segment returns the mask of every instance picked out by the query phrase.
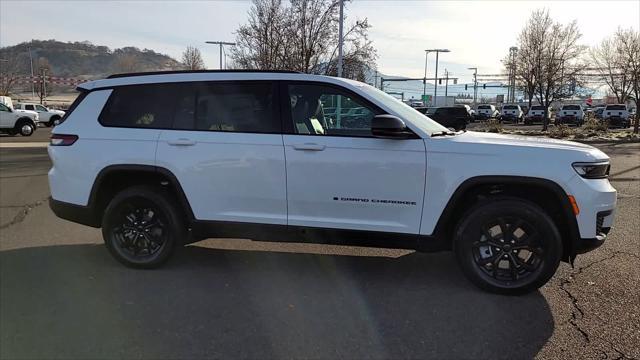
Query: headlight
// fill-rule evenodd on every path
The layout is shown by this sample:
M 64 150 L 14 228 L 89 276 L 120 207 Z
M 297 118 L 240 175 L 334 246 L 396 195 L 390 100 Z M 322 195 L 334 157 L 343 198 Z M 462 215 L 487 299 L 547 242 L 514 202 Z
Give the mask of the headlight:
M 573 163 L 572 166 L 574 169 L 581 177 L 589 179 L 598 179 L 607 178 L 609 174 L 610 169 L 610 165 L 609 161 L 601 161 L 603 162 L 585 163 L 581 162 Z

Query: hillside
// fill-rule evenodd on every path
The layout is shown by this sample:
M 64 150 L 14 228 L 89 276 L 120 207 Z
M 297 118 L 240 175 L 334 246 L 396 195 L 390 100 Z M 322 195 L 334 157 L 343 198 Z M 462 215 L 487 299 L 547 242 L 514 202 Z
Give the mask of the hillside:
M 2 72 L 11 72 L 23 74 L 30 74 L 29 57 L 29 48 L 33 59 L 34 71 L 37 71 L 38 64 L 43 62 L 48 63 L 51 75 L 62 77 L 99 78 L 114 73 L 136 71 L 146 71 L 180 69 L 182 65 L 174 59 L 166 55 L 147 49 L 140 49 L 133 47 L 126 47 L 112 50 L 105 46 L 95 45 L 87 41 L 81 42 L 64 42 L 53 40 L 33 40 L 33 41 L 0 48 L 0 58 L 9 60 L 3 64 Z

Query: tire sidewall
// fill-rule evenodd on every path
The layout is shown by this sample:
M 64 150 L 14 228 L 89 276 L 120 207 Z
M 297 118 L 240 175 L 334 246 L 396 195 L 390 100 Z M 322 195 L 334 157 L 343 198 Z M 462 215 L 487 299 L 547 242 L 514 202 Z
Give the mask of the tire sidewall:
M 139 268 L 155 268 L 167 261 L 174 251 L 177 243 L 184 239 L 186 232 L 182 219 L 179 213 L 168 199 L 168 196 L 161 188 L 155 189 L 145 186 L 135 186 L 118 193 L 109 204 L 104 212 L 102 223 L 102 233 L 105 244 L 112 256 L 125 265 L 130 267 Z M 162 248 L 159 251 L 158 255 L 149 260 L 136 262 L 122 256 L 116 247 L 112 229 L 119 219 L 117 219 L 120 207 L 135 198 L 141 198 L 153 203 L 162 214 L 168 223 L 166 229 L 169 233 Z
M 534 290 L 545 284 L 555 273 L 562 256 L 562 242 L 560 234 L 553 220 L 538 206 L 528 201 L 514 198 L 500 198 L 487 200 L 475 206 L 467 212 L 456 228 L 454 243 L 454 249 L 458 261 L 464 273 L 476 286 L 491 292 L 508 295 L 516 295 L 526 293 Z M 491 279 L 479 268 L 474 259 L 471 244 L 480 239 L 480 226 L 498 217 L 515 217 L 522 218 L 531 224 L 540 235 L 544 251 L 541 265 L 524 279 L 511 283 L 507 283 Z

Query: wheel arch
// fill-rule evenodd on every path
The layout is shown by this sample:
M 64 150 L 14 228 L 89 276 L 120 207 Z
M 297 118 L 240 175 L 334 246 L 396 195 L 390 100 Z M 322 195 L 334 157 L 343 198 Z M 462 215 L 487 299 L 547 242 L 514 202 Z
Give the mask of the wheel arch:
M 185 217 L 185 223 L 189 224 L 195 217 L 181 185 L 175 175 L 169 170 L 165 168 L 151 165 L 125 164 L 119 164 L 115 165 L 110 165 L 102 169 L 95 178 L 89 197 L 88 207 L 91 208 L 95 219 L 98 224 L 109 201 L 115 194 L 130 186 L 146 184 L 160 186 L 166 189 L 175 199 L 178 203 Z
M 528 200 L 542 207 L 552 218 L 558 227 L 562 237 L 563 247 L 563 253 L 562 260 L 572 262 L 576 255 L 579 236 L 577 221 L 567 194 L 561 186 L 552 180 L 534 177 L 514 176 L 480 176 L 470 178 L 461 183 L 452 195 L 436 223 L 434 234 L 436 238 L 445 239 L 448 244 L 452 243 L 454 229 L 458 221 L 466 211 L 479 201 L 498 195 L 510 195 Z

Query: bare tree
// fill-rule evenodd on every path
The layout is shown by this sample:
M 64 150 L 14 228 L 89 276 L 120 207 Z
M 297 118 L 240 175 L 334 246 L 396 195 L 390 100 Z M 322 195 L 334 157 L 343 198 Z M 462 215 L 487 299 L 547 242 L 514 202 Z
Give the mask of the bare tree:
M 337 60 L 339 2 L 334 0 L 292 0 L 285 5 L 281 0 L 253 0 L 253 5 L 250 11 L 248 24 L 241 26 L 236 33 L 236 45 L 232 50 L 232 58 L 237 67 L 252 69 L 288 69 L 307 73 L 336 74 Z M 366 69 L 375 67 L 376 52 L 368 38 L 369 22 L 365 19 L 348 26 L 344 36 L 344 76 L 364 80 Z
M 634 124 L 634 133 L 638 133 L 639 129 L 640 117 L 638 113 L 638 106 L 640 102 L 640 32 L 635 31 L 632 29 L 618 29 L 615 35 L 617 46 L 617 51 L 620 55 L 620 62 L 619 66 L 623 74 L 623 77 L 630 79 L 633 95 L 632 97 L 636 106 L 636 116 Z
M 565 25 L 553 21 L 547 9 L 533 11 L 527 25 L 532 27 L 530 32 L 524 31 L 525 37 L 519 39 L 520 43 L 526 38 L 526 42 L 519 44 L 520 50 L 525 48 L 531 57 L 530 76 L 535 80 L 535 95 L 539 103 L 547 108 L 555 101 L 570 97 L 575 93 L 580 84 L 578 73 L 580 68 L 579 59 L 584 50 L 584 46 L 577 44 L 581 36 L 575 21 Z M 544 116 L 543 131 L 548 129 L 548 117 Z
M 203 60 L 199 49 L 192 46 L 188 46 L 182 54 L 182 62 L 187 70 L 201 70 L 205 68 Z
M 632 77 L 622 72 L 622 68 L 624 61 L 624 56 L 621 50 L 622 45 L 617 34 L 605 39 L 598 45 L 592 48 L 590 52 L 590 58 L 595 66 L 596 72 L 600 75 L 599 79 L 605 83 L 609 89 L 610 93 L 614 95 L 619 103 L 625 103 L 632 90 Z
M 140 65 L 137 57 L 133 54 L 126 54 L 126 53 L 118 56 L 115 62 L 115 71 L 122 73 L 128 73 L 137 72 L 141 70 L 141 65 Z
M 0 96 L 9 96 L 19 79 L 26 71 L 26 67 L 23 60 L 16 53 L 6 53 L 8 54 L 3 54 L 4 58 L 0 59 Z
M 528 101 L 528 107 L 531 108 L 533 99 L 536 93 L 538 68 L 542 54 L 542 44 L 539 40 L 544 32 L 545 22 L 539 22 L 540 17 L 545 17 L 539 10 L 532 15 L 525 26 L 521 31 L 518 38 L 518 52 L 515 61 L 515 75 L 518 88 L 525 93 Z M 508 57 L 503 62 L 506 66 L 509 62 Z

